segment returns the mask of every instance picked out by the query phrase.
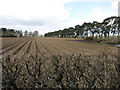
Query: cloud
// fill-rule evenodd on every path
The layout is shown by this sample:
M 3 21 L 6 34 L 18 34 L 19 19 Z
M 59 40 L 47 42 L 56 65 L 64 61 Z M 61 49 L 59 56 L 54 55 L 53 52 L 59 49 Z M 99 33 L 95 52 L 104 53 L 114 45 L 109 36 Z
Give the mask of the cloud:
M 49 31 L 53 30 L 57 30 L 58 27 L 59 29 L 59 25 L 61 22 L 65 22 L 69 17 L 69 10 L 67 10 L 64 8 L 64 4 L 70 1 L 68 0 L 0 0 L 0 27 L 16 28 L 21 29 L 29 29 L 27 30 L 35 29 L 39 29 L 39 32 L 43 32 L 49 29 Z
M 70 11 L 71 11 L 75 8 L 70 7 L 67 9 L 65 9 L 64 5 L 70 2 L 104 2 L 109 1 L 113 2 L 113 0 L 88 0 L 90 1 L 86 0 L 0 0 L 0 27 L 12 28 L 14 29 L 21 30 L 25 31 L 26 30 L 30 31 L 37 30 L 42 34 L 53 31 L 61 29 L 68 28 L 72 26 L 73 27 L 78 24 L 82 24 L 83 22 L 87 22 L 91 21 L 92 22 L 93 20 L 100 21 L 112 15 L 116 15 L 116 13 L 114 13 L 109 10 L 108 11 L 101 8 L 102 7 L 97 7 L 93 9 L 91 13 L 86 17 L 81 19 L 81 18 L 74 19 L 69 17 L 70 15 Z M 111 4 L 113 8 L 116 5 L 112 4 Z
M 41 20 L 35 19 L 26 20 L 14 17 L 10 16 L 0 16 L 0 19 L 1 23 L 0 24 L 3 25 L 32 25 L 30 26 L 39 25 L 44 25 L 44 23 L 42 19 Z
M 118 10 L 118 4 L 119 0 L 114 0 L 116 1 L 111 2 L 111 5 L 113 9 Z
M 29 19 L 33 17 L 37 17 L 44 18 L 53 16 L 59 18 L 61 20 L 62 20 L 68 17 L 69 16 L 69 12 L 68 11 L 64 9 L 64 2 L 60 0 L 2 0 L 0 3 L 0 12 L 1 10 L 0 17 L 2 14 L 2 16 L 6 15 L 7 16 L 14 16 L 20 18 Z
M 0 21 L 3 23 L 0 23 L 0 27 L 12 28 L 13 29 L 21 30 L 25 31 L 26 30 L 31 31 L 38 30 L 40 34 L 41 33 L 42 34 L 53 31 L 58 30 L 59 27 L 60 29 L 60 24 L 64 22 L 64 23 L 67 22 L 67 19 L 61 21 L 57 18 L 53 17 L 39 18 L 34 18 L 27 20 L 14 17 L 10 16 L 12 17 L 8 16 L 5 16 L 7 17 L 3 17 L 1 18 L 0 16 Z
M 96 21 L 101 22 L 106 18 L 112 16 L 117 16 L 117 12 L 113 10 L 109 9 L 110 10 L 106 9 L 105 9 L 101 7 L 96 7 L 92 9 L 91 12 L 92 13 L 89 13 L 86 17 L 82 18 L 73 19 L 75 18 L 68 20 L 70 21 L 64 22 L 66 23 L 61 23 L 61 28 L 64 27 L 69 28 L 70 27 L 74 27 L 74 26 L 79 24 L 80 25 L 81 25 L 85 22 L 91 22 Z
M 114 0 L 66 0 L 69 2 L 112 2 Z
M 90 22 L 94 20 L 94 21 L 98 21 L 101 22 L 106 18 L 112 16 L 116 16 L 118 14 L 116 13 L 115 13 L 112 11 L 106 9 L 106 11 L 104 8 L 100 7 L 97 7 L 93 9 L 90 15 L 88 15 L 88 18 L 87 16 L 86 21 L 90 21 Z
M 24 19 L 16 17 L 10 16 L 0 16 L 0 25 L 26 25 L 37 26 L 38 25 L 39 26 L 43 25 L 47 25 L 51 24 L 49 25 L 54 24 L 61 22 L 64 22 L 68 19 L 62 20 L 58 20 L 60 19 L 53 16 L 52 18 L 52 16 L 44 18 L 36 17 L 35 19 L 35 17 L 28 19 Z

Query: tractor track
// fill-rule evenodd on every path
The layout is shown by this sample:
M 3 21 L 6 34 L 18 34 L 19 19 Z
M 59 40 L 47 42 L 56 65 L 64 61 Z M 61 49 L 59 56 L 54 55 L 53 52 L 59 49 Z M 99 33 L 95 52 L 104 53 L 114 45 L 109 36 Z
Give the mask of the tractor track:
M 13 54 L 14 55 L 18 53 L 23 53 L 24 54 L 26 48 L 27 50 L 27 46 L 30 44 L 28 43 L 32 41 L 30 40 L 27 41 L 22 45 L 18 48 L 16 48 L 18 49 L 14 51 Z
M 12 49 L 11 49 L 7 51 L 6 52 L 11 53 L 13 55 L 17 54 L 17 52 L 29 41 L 25 41 L 21 43 Z M 8 51 L 9 51 L 10 52 L 8 52 Z M 4 52 L 4 53 L 5 53 L 5 52 Z
M 17 43 L 4 49 L 2 51 L 0 54 L 3 54 L 15 48 L 19 45 L 25 42 L 23 41 L 18 43 Z
M 33 41 L 32 39 L 30 42 L 30 43 L 26 49 L 25 54 L 31 53 L 30 52 L 30 48 Z

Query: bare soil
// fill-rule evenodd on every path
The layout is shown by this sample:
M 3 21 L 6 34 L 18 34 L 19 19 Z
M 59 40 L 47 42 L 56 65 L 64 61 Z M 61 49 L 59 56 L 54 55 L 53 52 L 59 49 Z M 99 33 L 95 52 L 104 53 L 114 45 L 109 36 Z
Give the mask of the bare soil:
M 101 51 L 104 50 L 110 50 L 116 54 L 118 53 L 118 48 L 116 47 L 112 47 L 99 45 L 95 45 L 81 39 L 67 38 L 47 38 L 41 37 L 43 38 L 15 38 L 11 39 L 13 38 L 2 39 L 2 48 L 0 48 L 0 54 L 4 56 L 9 54 L 19 56 L 29 54 L 34 54 L 38 53 L 40 54 L 49 53 L 47 54 L 56 53 L 68 53 L 68 54 L 72 53 L 76 54 L 74 53 L 83 53 L 88 54 L 95 55 Z
M 0 68 L 0 71 L 2 71 L 2 82 L 3 88 L 12 88 L 10 89 L 25 88 L 66 88 L 104 88 L 119 87 L 120 75 L 118 55 L 118 49 L 117 47 L 113 47 L 98 45 L 96 45 L 82 39 L 66 38 L 47 38 L 41 37 L 43 38 L 22 38 L 6 39 L 2 39 L 2 48 L 0 48 L 0 58 L 2 55 L 2 68 Z

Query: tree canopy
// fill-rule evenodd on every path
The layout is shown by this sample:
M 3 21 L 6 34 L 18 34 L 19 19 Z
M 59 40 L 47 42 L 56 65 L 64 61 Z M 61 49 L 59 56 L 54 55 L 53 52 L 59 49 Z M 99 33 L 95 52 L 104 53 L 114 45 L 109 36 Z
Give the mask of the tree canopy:
M 95 37 L 102 37 L 104 36 L 105 38 L 109 38 L 110 35 L 114 35 L 113 36 L 117 34 L 118 35 L 119 35 L 119 31 L 120 25 L 119 26 L 120 22 L 120 17 L 114 16 L 110 17 L 109 17 L 103 20 L 103 22 L 92 21 L 94 22 L 91 23 L 90 21 L 89 23 L 85 22 L 81 25 L 77 25 L 74 27 L 65 28 L 65 29 L 52 32 L 49 32 L 44 35 L 46 37 L 54 37 L 69 38 L 84 37 L 90 37 L 88 36 Z
M 34 35 L 34 37 L 39 35 L 39 32 L 37 30 L 33 32 L 30 31 L 29 33 L 27 30 L 24 32 L 22 30 L 8 29 L 4 28 L 0 28 L 0 37 L 24 37 L 22 36 L 27 37 L 33 37 Z

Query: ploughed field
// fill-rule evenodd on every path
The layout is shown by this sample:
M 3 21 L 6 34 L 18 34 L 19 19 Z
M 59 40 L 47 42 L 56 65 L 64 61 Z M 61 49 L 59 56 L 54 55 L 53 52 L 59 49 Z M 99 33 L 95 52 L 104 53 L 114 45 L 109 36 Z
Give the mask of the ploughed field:
M 33 55 L 37 53 L 40 54 L 49 54 L 56 53 L 54 54 L 59 53 L 70 53 L 68 54 L 72 53 L 76 54 L 77 53 L 82 53 L 94 55 L 100 52 L 101 51 L 106 50 L 110 50 L 114 53 L 117 53 L 118 52 L 118 48 L 116 47 L 112 47 L 99 45 L 95 45 L 90 43 L 84 42 L 82 40 L 78 39 L 69 39 L 65 38 L 67 39 L 57 38 L 6 38 L 4 39 L 3 37 L 2 42 L 2 48 L 0 48 L 0 53 L 3 57 L 10 54 L 13 55 L 15 55 L 19 57 L 22 55 L 27 55 L 31 54 Z
M 50 88 L 48 89 L 55 88 L 120 88 L 120 66 L 118 53 L 118 49 L 117 47 L 113 47 L 98 45 L 92 44 L 94 43 L 85 42 L 81 39 L 65 38 L 39 38 L 35 37 L 37 38 L 2 38 L 2 46 L 0 49 L 0 54 L 2 57 L 2 84 L 3 88 L 10 88 L 14 89 L 21 88 Z M 0 69 L 0 73 L 1 75 L 1 71 Z M 1 65 L 0 68 L 1 70 Z

